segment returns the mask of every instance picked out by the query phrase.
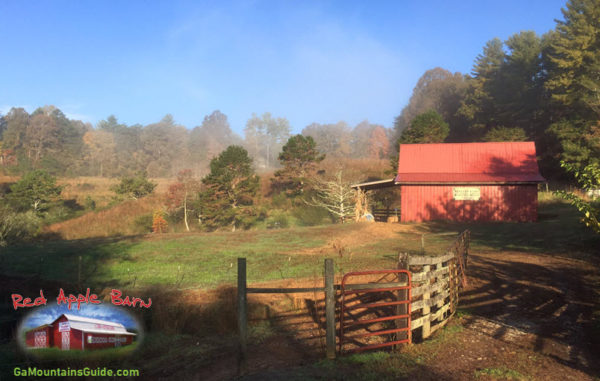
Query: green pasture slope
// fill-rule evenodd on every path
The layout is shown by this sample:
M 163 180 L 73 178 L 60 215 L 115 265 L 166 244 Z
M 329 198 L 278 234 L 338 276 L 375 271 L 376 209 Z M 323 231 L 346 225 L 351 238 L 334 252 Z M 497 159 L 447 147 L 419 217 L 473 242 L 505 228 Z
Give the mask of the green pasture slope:
M 421 234 L 425 234 L 425 245 L 427 254 L 443 253 L 455 236 L 439 235 L 435 233 L 459 232 L 469 228 L 472 232 L 472 250 L 479 252 L 508 251 L 534 252 L 565 256 L 590 256 L 600 244 L 600 239 L 578 222 L 577 212 L 569 205 L 554 201 L 540 202 L 539 221 L 535 223 L 460 223 L 438 222 L 414 224 L 411 232 L 397 233 L 392 237 L 373 242 L 363 241 L 335 252 L 327 247 L 331 239 L 343 234 L 355 234 L 360 237 L 362 224 L 331 225 L 314 227 L 296 227 L 287 229 L 193 234 L 175 234 L 117 237 L 107 239 L 61 240 L 1 248 L 0 262 L 1 274 L 30 277 L 76 285 L 79 280 L 84 287 L 141 287 L 153 285 L 168 285 L 180 288 L 211 288 L 221 284 L 234 284 L 236 275 L 236 258 L 247 257 L 249 283 L 282 279 L 316 277 L 322 276 L 324 257 L 334 257 L 337 273 L 360 269 L 376 269 L 393 267 L 399 252 L 420 252 Z

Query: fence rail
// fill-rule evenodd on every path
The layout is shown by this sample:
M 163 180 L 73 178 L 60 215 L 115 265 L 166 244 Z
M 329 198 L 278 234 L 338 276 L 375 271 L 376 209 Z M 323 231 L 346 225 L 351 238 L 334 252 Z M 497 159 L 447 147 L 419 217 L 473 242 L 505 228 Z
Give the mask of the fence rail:
M 371 213 L 376 221 L 385 222 L 392 222 L 390 219 L 394 222 L 398 222 L 400 214 L 400 208 L 372 208 Z

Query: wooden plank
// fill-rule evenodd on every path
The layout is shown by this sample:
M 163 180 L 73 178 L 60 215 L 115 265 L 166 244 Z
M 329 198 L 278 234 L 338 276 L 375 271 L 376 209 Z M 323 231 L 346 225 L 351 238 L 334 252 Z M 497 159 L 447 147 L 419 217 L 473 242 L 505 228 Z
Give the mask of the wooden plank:
M 423 293 L 424 305 L 422 309 L 423 316 L 427 316 L 430 312 L 429 301 L 431 291 L 426 289 Z M 422 336 L 424 339 L 430 336 L 430 319 L 424 319 L 422 329 Z M 429 264 L 422 267 L 424 272 L 425 273 L 429 272 L 430 268 Z
M 455 257 L 453 253 L 446 253 L 448 254 L 437 256 L 411 256 L 409 259 L 409 265 L 427 265 L 436 264 L 448 261 Z
M 412 275 L 412 281 L 415 282 L 420 282 L 427 281 L 440 276 L 444 275 L 449 274 L 449 268 L 447 267 L 443 267 L 441 268 L 433 271 L 416 273 Z
M 411 303 L 411 308 L 412 312 L 418 311 L 418 310 L 422 309 L 427 303 L 430 307 L 439 302 L 442 301 L 450 295 L 450 294 L 449 290 L 443 290 L 442 292 L 428 300 L 422 300 L 416 301 Z
M 422 327 L 427 324 L 430 326 L 430 334 L 431 332 L 431 327 L 430 323 L 433 321 L 437 320 L 439 317 L 443 315 L 443 313 L 447 311 L 449 307 L 449 303 L 439 310 L 432 314 L 429 314 L 418 318 L 411 321 L 411 329 L 414 329 L 413 330 L 417 328 Z
M 430 285 L 424 285 L 419 287 L 413 288 L 411 292 L 413 298 L 417 296 L 423 295 L 426 291 L 431 293 L 437 291 L 441 290 L 448 287 L 449 282 L 448 279 L 445 279 Z
M 444 327 L 450 320 L 451 319 L 446 319 L 431 327 L 431 333 L 435 332 L 436 331 L 440 328 Z
M 413 330 L 422 327 L 424 320 L 427 317 L 420 317 L 416 319 L 413 319 L 411 322 L 411 330 Z

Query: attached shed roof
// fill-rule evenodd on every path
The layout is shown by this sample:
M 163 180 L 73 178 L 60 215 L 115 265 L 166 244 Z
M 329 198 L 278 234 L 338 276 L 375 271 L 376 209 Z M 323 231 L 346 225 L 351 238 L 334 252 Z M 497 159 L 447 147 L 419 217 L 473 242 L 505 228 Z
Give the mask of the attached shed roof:
M 391 179 L 381 180 L 362 183 L 355 184 L 351 185 L 351 187 L 357 189 L 361 189 L 364 191 L 394 186 L 395 184 L 395 180 L 396 179 L 392 178 Z
M 395 184 L 422 184 L 455 183 L 534 183 L 545 182 L 544 178 L 540 175 L 536 159 L 536 151 L 534 142 L 494 142 L 490 143 L 450 143 L 428 144 L 400 144 L 398 173 L 395 179 Z

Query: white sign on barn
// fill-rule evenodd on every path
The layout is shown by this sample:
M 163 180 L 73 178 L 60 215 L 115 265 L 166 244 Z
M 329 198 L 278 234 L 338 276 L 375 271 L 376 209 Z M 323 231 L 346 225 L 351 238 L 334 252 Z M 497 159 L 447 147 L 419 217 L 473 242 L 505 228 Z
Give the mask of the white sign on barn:
M 70 331 L 70 325 L 68 321 L 64 322 L 59 322 L 59 332 L 66 332 Z
M 453 187 L 453 200 L 479 200 L 481 196 L 479 187 Z

